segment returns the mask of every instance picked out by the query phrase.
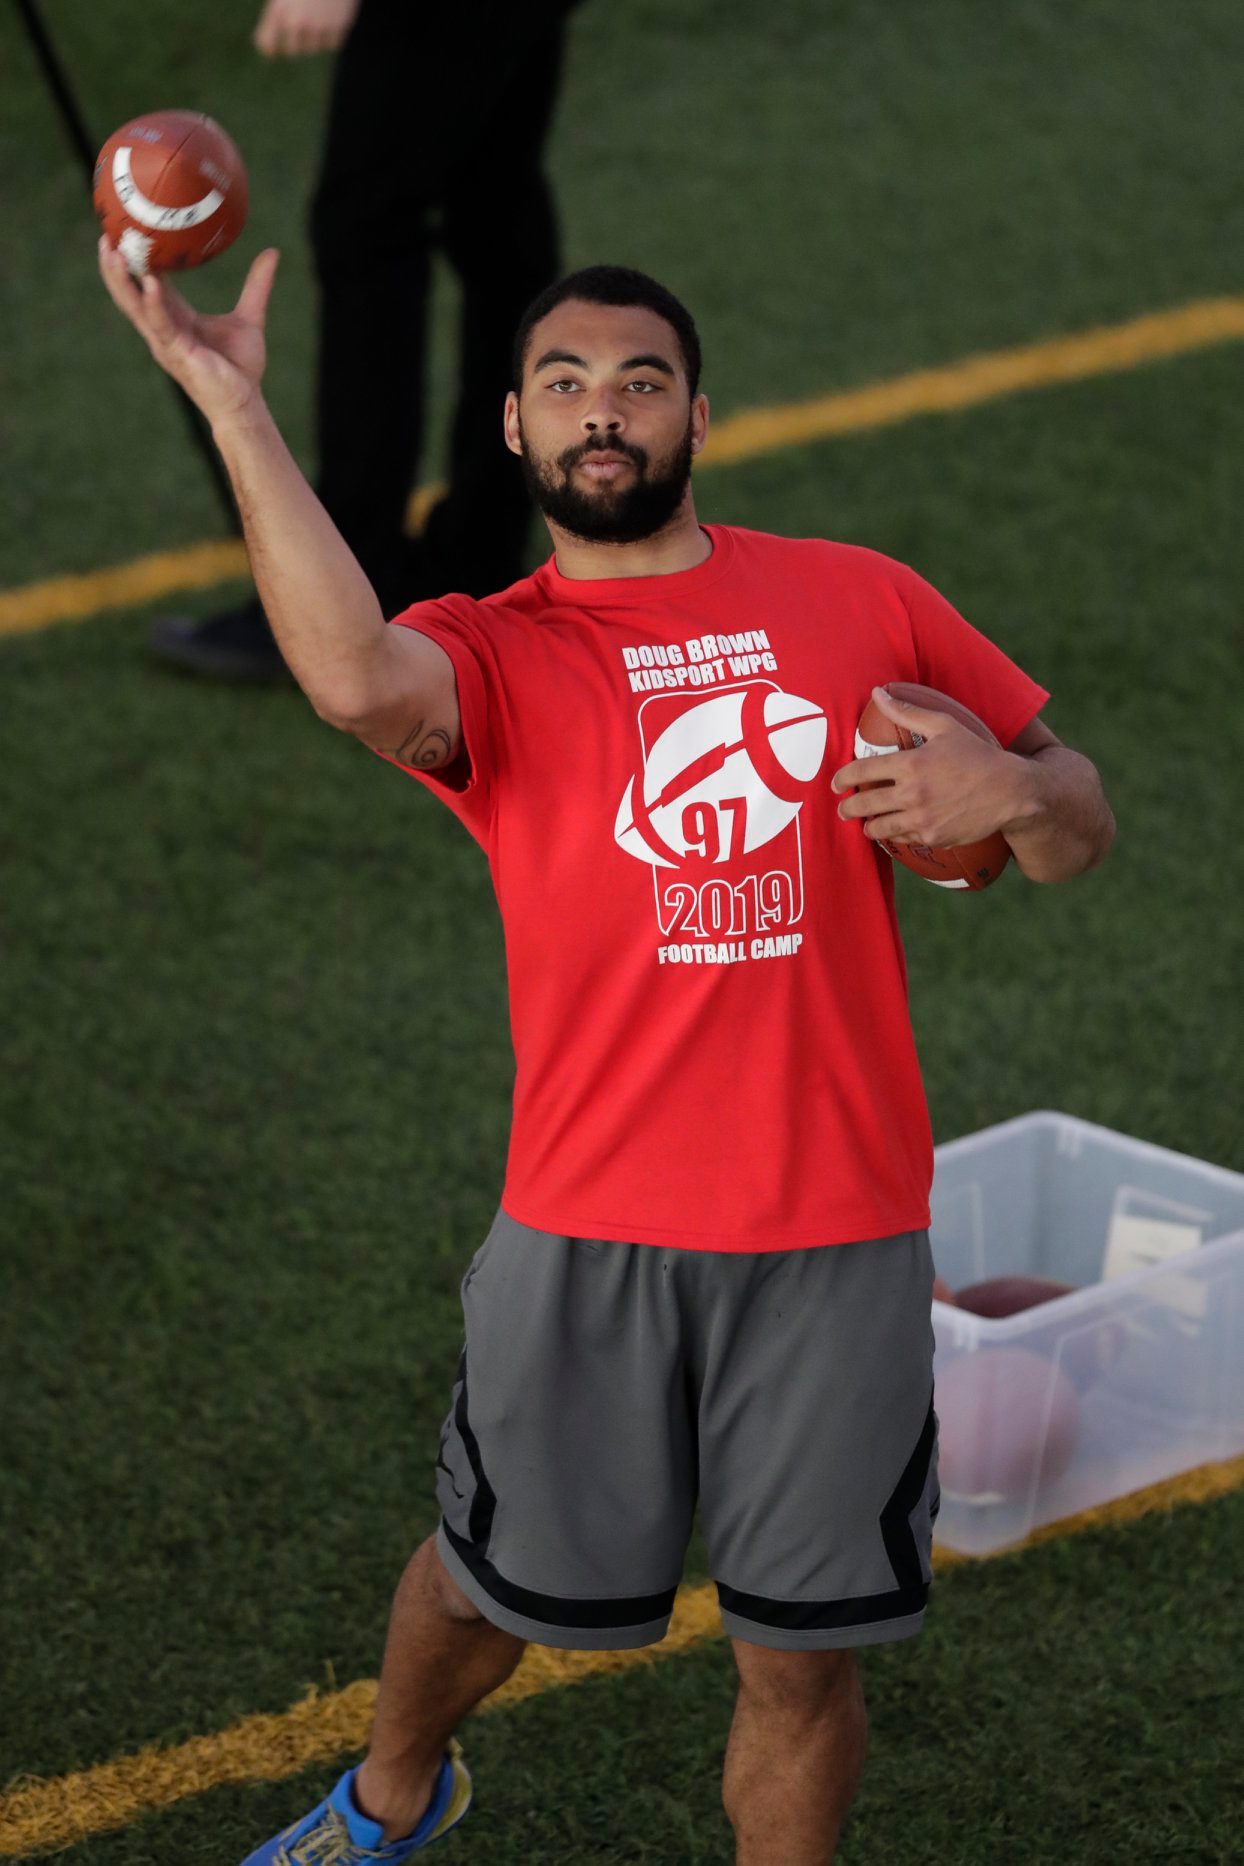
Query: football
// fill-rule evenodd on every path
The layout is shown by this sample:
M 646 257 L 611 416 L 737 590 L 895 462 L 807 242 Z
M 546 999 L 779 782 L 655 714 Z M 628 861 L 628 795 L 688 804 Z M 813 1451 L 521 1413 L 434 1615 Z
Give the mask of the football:
M 989 1279 L 958 1290 L 955 1300 L 959 1307 L 986 1318 L 1006 1317 L 1073 1292 L 1076 1286 L 1046 1278 L 1014 1275 Z
M 164 110 L 133 118 L 107 139 L 96 160 L 93 188 L 95 210 L 108 243 L 121 253 L 132 276 L 193 268 L 229 248 L 246 222 L 248 195 L 245 171 L 237 147 L 213 119 L 191 111 Z
M 997 1503 L 1031 1494 L 1035 1486 L 1055 1480 L 1069 1467 L 1079 1441 L 1080 1415 L 1076 1390 L 1059 1370 L 1036 1354 L 1020 1348 L 995 1348 L 962 1355 L 936 1376 L 934 1400 L 939 1427 L 938 1478 L 947 1497 L 982 1505 Z
M 934 848 L 918 843 L 877 842 L 894 860 L 937 886 L 954 890 L 979 891 L 994 883 L 1012 856 L 1009 845 L 999 832 L 981 841 L 952 848 Z M 855 736 L 855 757 L 866 758 L 914 748 L 924 742 L 922 736 L 888 720 L 870 697 L 860 719 Z M 888 682 L 884 689 L 895 699 L 950 715 L 987 742 L 998 744 L 990 729 L 964 706 L 948 696 L 917 683 Z
M 1061 1368 L 1078 1392 L 1082 1395 L 1117 1363 L 1127 1344 L 1126 1328 L 1115 1318 L 1085 1318 L 1063 1336 L 1059 1348 Z M 954 1298 L 957 1306 L 986 1319 L 1002 1319 L 1073 1293 L 1078 1286 L 1042 1277 L 1013 1275 L 984 1280 L 961 1289 Z

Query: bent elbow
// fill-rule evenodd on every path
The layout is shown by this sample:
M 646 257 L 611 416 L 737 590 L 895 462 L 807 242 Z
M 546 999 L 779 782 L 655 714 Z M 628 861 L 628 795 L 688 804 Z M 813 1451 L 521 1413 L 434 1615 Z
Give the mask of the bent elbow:
M 1095 869 L 1104 862 L 1112 847 L 1117 833 L 1117 822 L 1108 804 L 1105 808 L 1105 819 L 1102 825 L 1088 866 Z
M 376 710 L 373 704 L 364 703 L 360 698 L 339 691 L 317 698 L 311 695 L 311 702 L 319 718 L 337 730 L 355 737 L 366 738 L 375 720 Z

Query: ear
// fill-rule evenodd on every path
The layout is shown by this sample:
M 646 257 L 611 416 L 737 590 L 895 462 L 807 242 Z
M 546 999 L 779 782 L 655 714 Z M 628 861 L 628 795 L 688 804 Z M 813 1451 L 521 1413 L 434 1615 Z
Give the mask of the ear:
M 709 399 L 701 393 L 694 398 L 691 405 L 691 450 L 693 455 L 698 454 L 704 446 L 707 436 L 709 421 Z
M 517 394 L 512 390 L 507 393 L 504 407 L 503 426 L 506 446 L 513 454 L 522 455 L 522 445 Z

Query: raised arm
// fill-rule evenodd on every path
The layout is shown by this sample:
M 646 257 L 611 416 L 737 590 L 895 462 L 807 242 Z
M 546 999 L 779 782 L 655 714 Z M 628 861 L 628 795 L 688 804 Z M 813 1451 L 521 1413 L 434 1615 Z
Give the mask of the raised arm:
M 205 415 L 233 485 L 257 590 L 285 661 L 320 718 L 411 764 L 430 770 L 452 761 L 460 746 L 460 720 L 452 662 L 440 646 L 414 630 L 387 626 L 372 585 L 294 460 L 260 391 L 266 359 L 264 321 L 279 254 L 268 248 L 254 260 L 233 313 L 202 317 L 164 280 L 149 274 L 140 284 L 130 276 L 122 258 L 101 239 L 100 273 L 114 302 L 144 338 L 155 360 L 181 385 Z

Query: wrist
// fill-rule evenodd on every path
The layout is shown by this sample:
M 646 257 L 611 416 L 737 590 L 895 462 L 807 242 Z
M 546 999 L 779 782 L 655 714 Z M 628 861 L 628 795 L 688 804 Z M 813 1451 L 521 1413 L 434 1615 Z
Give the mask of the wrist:
M 210 424 L 213 438 L 222 449 L 230 438 L 271 428 L 273 424 L 271 413 L 259 391 L 255 390 L 243 403 L 212 418 Z
M 999 826 L 1000 832 L 1007 839 L 1033 826 L 1041 815 L 1044 807 L 1042 782 L 1035 758 L 1013 753 L 1003 753 L 1009 764 L 1004 805 L 1007 815 Z

